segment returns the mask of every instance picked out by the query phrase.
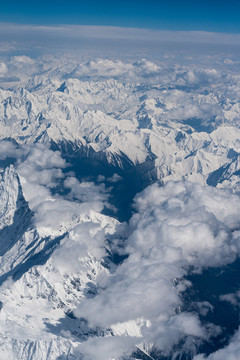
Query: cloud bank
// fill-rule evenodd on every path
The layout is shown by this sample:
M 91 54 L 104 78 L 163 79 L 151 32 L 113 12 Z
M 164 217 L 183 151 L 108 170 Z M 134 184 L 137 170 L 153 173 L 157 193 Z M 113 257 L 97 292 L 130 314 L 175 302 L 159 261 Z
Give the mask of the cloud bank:
M 113 54 L 117 48 L 124 50 L 128 49 L 131 55 L 144 48 L 153 51 L 157 48 L 161 48 L 165 50 L 184 50 L 193 49 L 198 52 L 204 50 L 217 52 L 223 47 L 238 52 L 239 34 L 226 34 L 196 31 L 167 31 L 142 29 L 98 26 L 65 25 L 53 26 L 25 25 L 6 23 L 0 23 L 0 30 L 2 34 L 2 52 L 13 52 L 14 49 L 33 54 L 37 54 L 62 52 L 66 52 L 66 49 L 78 52 L 81 50 L 89 50 L 94 54 L 94 46 L 97 51 L 98 55 L 107 51 Z
M 206 339 L 217 334 L 219 330 L 213 326 L 203 327 L 195 313 L 178 312 L 182 305 L 181 294 L 190 284 L 183 279 L 189 270 L 200 273 L 204 268 L 223 266 L 234 261 L 240 252 L 239 224 L 239 197 L 230 192 L 208 187 L 203 187 L 196 183 L 184 182 L 170 182 L 164 187 L 155 184 L 145 190 L 135 198 L 135 204 L 136 214 L 131 218 L 126 242 L 124 248 L 120 247 L 120 253 L 129 255 L 110 277 L 101 278 L 98 284 L 101 289 L 100 293 L 92 299 L 83 301 L 75 312 L 77 316 L 85 317 L 92 326 L 96 325 L 105 328 L 113 326 L 121 329 L 121 324 L 130 320 L 137 321 L 142 318 L 149 322 L 142 323 L 140 335 L 135 344 L 139 345 L 142 341 L 151 344 L 166 354 L 171 352 L 172 347 L 180 340 L 189 336 L 201 339 Z M 86 343 L 86 353 L 89 347 Z M 122 352 L 126 350 L 123 344 Z

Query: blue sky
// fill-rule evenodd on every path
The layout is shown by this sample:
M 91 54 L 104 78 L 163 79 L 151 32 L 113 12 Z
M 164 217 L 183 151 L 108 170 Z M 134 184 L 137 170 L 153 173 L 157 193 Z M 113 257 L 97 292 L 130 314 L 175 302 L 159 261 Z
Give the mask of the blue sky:
M 137 0 L 111 0 L 47 0 L 14 0 L 1 2 L 0 9 L 0 22 L 10 22 L 40 24 L 71 24 L 94 25 L 110 25 L 128 27 L 149 28 L 175 30 L 199 30 L 240 33 L 240 22 L 239 18 L 240 8 L 240 2 L 237 0 L 220 1 L 212 0 L 204 0 L 200 1 L 194 0 Z

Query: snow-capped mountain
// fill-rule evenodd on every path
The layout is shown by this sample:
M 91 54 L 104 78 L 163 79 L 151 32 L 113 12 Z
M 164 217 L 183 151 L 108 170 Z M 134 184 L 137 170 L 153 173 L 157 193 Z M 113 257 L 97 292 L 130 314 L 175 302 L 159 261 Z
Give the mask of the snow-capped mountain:
M 25 360 L 66 360 L 195 359 L 222 360 L 228 351 L 240 356 L 237 348 L 239 333 L 239 281 L 233 273 L 239 274 L 240 233 L 239 208 L 240 142 L 239 113 L 239 64 L 234 56 L 226 54 L 210 57 L 189 57 L 185 54 L 181 59 L 165 54 L 160 58 L 116 59 L 42 56 L 34 59 L 24 55 L 13 56 L 0 62 L 0 230 L 0 359 Z M 223 314 L 223 307 L 227 308 L 230 321 Z
M 75 152 L 82 151 L 85 155 L 100 159 L 121 168 L 149 162 L 153 163 L 154 170 L 150 176 L 166 181 L 181 179 L 183 175 L 193 181 L 216 182 L 217 175 L 210 176 L 214 171 L 220 174 L 224 168 L 233 169 L 232 175 L 238 170 L 237 159 L 239 151 L 239 128 L 237 122 L 239 113 L 237 92 L 232 94 L 230 98 L 221 93 L 222 89 L 215 81 L 214 74 L 218 80 L 219 75 L 205 70 L 202 75 L 195 72 L 192 76 L 205 76 L 208 81 L 199 88 L 189 91 L 192 85 L 169 87 L 158 85 L 130 84 L 115 80 L 94 81 L 82 81 L 76 78 L 70 78 L 62 82 L 55 77 L 49 81 L 44 80 L 47 75 L 38 76 L 25 85 L 25 89 L 1 90 L 1 118 L 0 129 L 1 139 L 13 139 L 19 144 L 31 144 L 35 142 L 52 142 L 60 147 L 62 142 L 71 144 Z M 233 88 L 234 78 L 226 79 Z M 182 80 L 190 74 L 180 72 Z M 213 86 L 207 79 L 213 75 Z M 220 176 L 223 183 L 224 178 Z
M 73 316 L 72 312 L 84 297 L 92 297 L 97 291 L 95 280 L 101 274 L 110 272 L 108 267 L 102 263 L 104 237 L 114 232 L 118 222 L 113 219 L 84 208 L 80 204 L 78 217 L 67 223 L 63 234 L 57 236 L 53 234 L 43 238 L 41 228 L 34 226 L 33 215 L 23 196 L 22 190 L 17 173 L 12 166 L 3 173 L 1 183 L 1 219 L 2 223 L 1 236 L 1 273 L 0 277 L 2 286 L 1 291 L 1 343 L 1 359 L 55 359 L 59 356 L 71 357 L 74 341 L 70 338 L 84 339 L 92 334 L 102 333 L 100 329 L 89 329 L 86 322 Z

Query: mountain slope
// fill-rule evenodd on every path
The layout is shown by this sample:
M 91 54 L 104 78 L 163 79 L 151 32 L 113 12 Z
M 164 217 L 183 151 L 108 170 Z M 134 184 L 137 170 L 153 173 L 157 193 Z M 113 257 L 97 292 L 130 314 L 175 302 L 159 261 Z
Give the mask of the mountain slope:
M 3 172 L 1 183 L 1 196 L 2 222 L 4 226 L 1 232 L 1 271 L 0 280 L 2 285 L 1 290 L 1 310 L 0 314 L 1 332 L 1 338 L 5 345 L 1 347 L 1 353 L 4 359 L 56 359 L 59 355 L 63 359 L 69 359 L 73 345 L 68 338 L 73 336 L 77 341 L 81 341 L 92 334 L 96 334 L 100 330 L 88 329 L 87 324 L 70 315 L 82 298 L 93 296 L 97 291 L 95 280 L 99 274 L 110 272 L 103 264 L 101 258 L 103 253 L 98 254 L 95 246 L 95 257 L 88 249 L 93 249 L 94 237 L 98 238 L 99 247 L 107 234 L 113 232 L 117 224 L 116 220 L 108 218 L 91 210 L 87 212 L 81 207 L 78 221 L 68 225 L 64 234 L 58 237 L 52 236 L 42 237 L 34 224 L 32 212 L 24 198 L 18 176 L 12 165 Z

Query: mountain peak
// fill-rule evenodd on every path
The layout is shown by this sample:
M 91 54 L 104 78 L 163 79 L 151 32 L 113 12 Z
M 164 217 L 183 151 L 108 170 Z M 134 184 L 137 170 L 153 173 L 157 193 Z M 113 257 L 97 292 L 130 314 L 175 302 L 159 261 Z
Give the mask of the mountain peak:
M 3 227 L 11 225 L 13 222 L 14 215 L 17 207 L 17 201 L 19 196 L 21 192 L 21 188 L 18 176 L 12 164 L 10 167 L 6 168 L 4 172 L 0 176 L 0 229 L 4 228 Z

